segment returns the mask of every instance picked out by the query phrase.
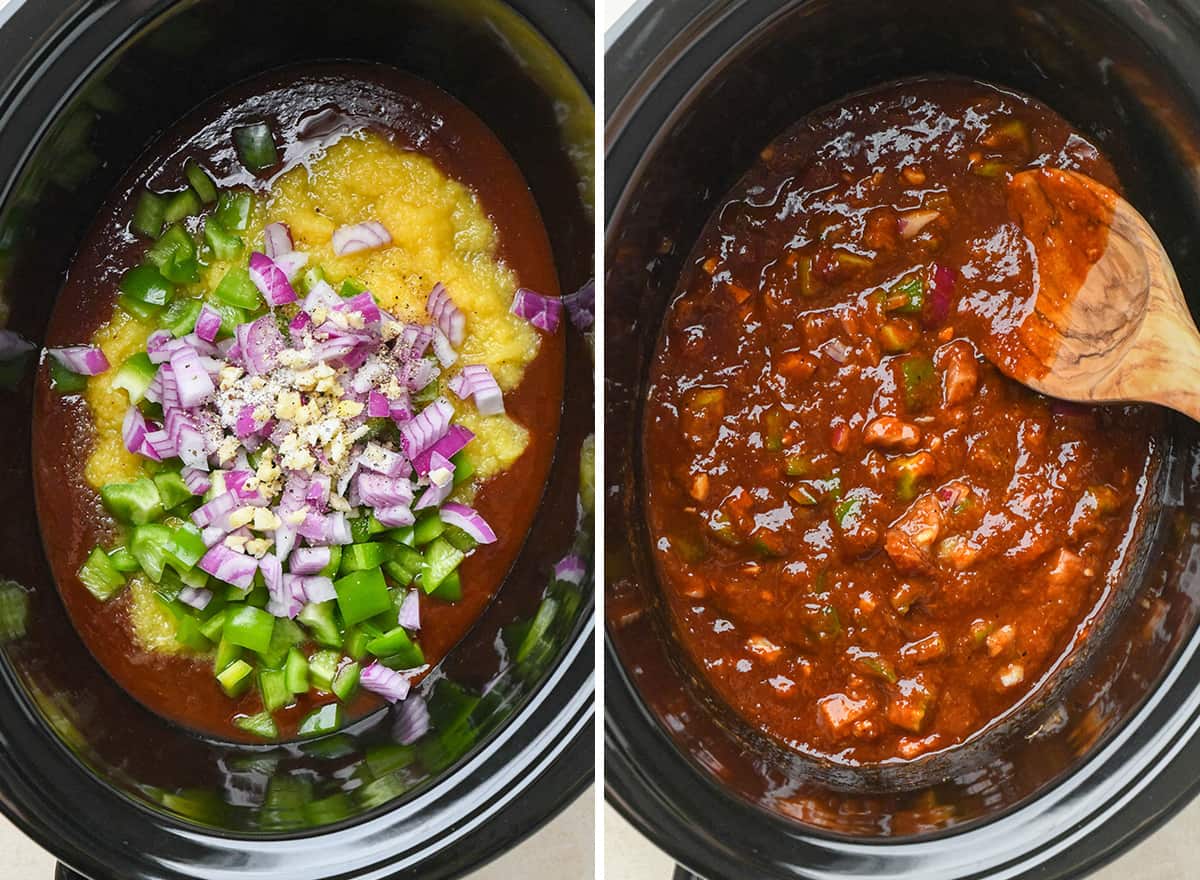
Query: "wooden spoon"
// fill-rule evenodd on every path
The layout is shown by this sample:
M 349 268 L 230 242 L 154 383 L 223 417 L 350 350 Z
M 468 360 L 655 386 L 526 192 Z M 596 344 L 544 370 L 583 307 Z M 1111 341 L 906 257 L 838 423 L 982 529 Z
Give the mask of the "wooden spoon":
M 1049 396 L 1082 402 L 1138 401 L 1162 404 L 1200 420 L 1200 336 L 1190 314 L 1168 255 L 1146 220 L 1114 191 L 1078 172 L 1056 169 L 1035 169 L 1015 174 L 1009 183 L 1008 204 L 1037 253 L 1038 291 L 1032 310 L 991 355 L 1001 370 L 1015 379 Z

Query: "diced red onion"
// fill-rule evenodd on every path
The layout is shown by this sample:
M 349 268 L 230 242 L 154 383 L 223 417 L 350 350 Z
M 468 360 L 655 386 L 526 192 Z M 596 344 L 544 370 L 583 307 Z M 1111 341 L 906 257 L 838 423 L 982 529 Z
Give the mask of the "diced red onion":
M 341 512 L 334 512 L 324 515 L 313 512 L 309 512 L 304 521 L 297 529 L 298 533 L 314 544 L 323 545 L 343 545 L 352 543 L 352 537 L 345 514 Z
M 190 424 L 185 424 L 180 430 L 176 441 L 178 448 L 178 455 L 185 464 L 203 470 L 209 469 L 207 445 L 203 436 L 196 427 Z
M 412 418 L 413 414 L 410 400 L 406 390 L 402 398 L 394 400 L 390 402 L 388 416 L 398 425 L 406 422 Z
M 273 554 L 267 553 L 258 561 L 258 566 L 263 576 L 263 581 L 270 597 L 267 610 L 275 617 L 294 617 L 302 607 L 301 603 L 290 601 L 291 597 L 285 589 L 282 564 L 279 558 Z
M 184 586 L 179 593 L 178 598 L 182 603 L 198 610 L 204 610 L 212 600 L 213 594 L 210 590 L 203 588 L 198 588 L 190 586 Z
M 201 339 L 210 343 L 214 343 L 219 332 L 222 321 L 220 313 L 206 303 L 202 306 L 194 327 L 195 334 Z
M 278 355 L 285 347 L 285 342 L 272 315 L 267 314 L 248 324 L 239 325 L 236 332 L 239 346 L 242 350 L 242 358 L 247 370 L 252 375 L 262 375 L 268 373 L 276 366 Z
M 307 253 L 298 251 L 292 251 L 281 255 L 275 259 L 276 266 L 283 272 L 289 283 L 294 281 L 295 278 L 307 263 L 309 258 Z
M 292 252 L 294 248 L 289 228 L 284 222 L 274 222 L 267 225 L 264 229 L 264 251 L 266 256 L 272 260 L 276 260 L 280 255 Z
M 479 543 L 488 544 L 495 542 L 497 538 L 493 530 L 478 512 L 467 506 L 452 501 L 443 505 L 439 511 L 439 516 L 445 523 L 456 526 L 466 532 Z
M 582 332 L 590 330 L 594 323 L 595 302 L 594 291 L 594 279 L 590 279 L 579 290 L 562 298 L 567 309 L 568 315 L 573 324 Z
M 458 356 L 450 341 L 439 328 L 434 334 L 433 345 L 435 355 L 442 367 L 448 367 L 457 361 Z
M 312 319 L 308 312 L 300 311 L 292 319 L 289 323 L 289 331 L 294 338 L 301 333 L 311 325 Z
M 270 257 L 254 251 L 249 258 L 249 273 L 251 280 L 269 305 L 273 307 L 296 301 L 297 296 L 289 281 L 285 272 Z
M 368 397 L 368 401 L 366 410 L 368 417 L 375 418 L 385 418 L 389 416 L 390 409 L 390 405 L 386 396 L 376 390 L 370 390 Z
M 331 489 L 331 479 L 327 474 L 315 473 L 309 483 L 305 499 L 308 506 L 316 510 L 323 511 L 328 505 Z
M 165 409 L 178 408 L 180 404 L 177 381 L 173 367 L 168 362 L 161 365 L 156 375 L 159 380 L 159 402 Z
M 474 434 L 468 429 L 460 425 L 451 425 L 446 434 L 428 449 L 413 459 L 413 465 L 418 475 L 423 476 L 428 473 L 432 455 L 436 452 L 449 459 L 462 450 L 474 438 Z
M 432 341 L 434 334 L 434 328 L 429 325 L 408 324 L 403 329 L 393 348 L 394 353 L 398 361 L 414 361 L 422 358 Z
M 171 353 L 170 361 L 177 383 L 180 405 L 187 409 L 191 409 L 200 405 L 215 393 L 216 387 L 194 350 L 183 346 Z
M 235 496 L 241 504 L 255 506 L 267 506 L 269 500 L 256 488 L 247 488 L 247 483 L 252 479 L 253 475 L 252 471 L 239 469 L 229 472 L 225 477 L 226 489 Z
M 453 490 L 454 474 L 454 464 L 439 453 L 433 452 L 431 456 L 430 468 L 427 475 L 429 484 L 418 501 L 413 507 L 413 511 L 440 506 Z
M 244 590 L 250 589 L 259 565 L 254 558 L 233 550 L 223 543 L 219 543 L 210 548 L 199 563 L 199 567 L 204 571 L 222 581 Z
M 145 349 L 151 362 L 156 364 L 164 362 L 170 357 L 170 345 L 174 340 L 173 334 L 166 330 L 156 330 L 148 336 L 145 345 Z
M 311 314 L 318 307 L 322 306 L 327 309 L 336 308 L 341 304 L 341 299 L 328 283 L 322 280 L 314 284 L 310 289 L 302 304 L 303 310 Z
M 228 534 L 227 529 L 219 525 L 214 525 L 203 528 L 201 531 L 202 540 L 206 548 L 210 548 L 214 545 L 220 543 Z
M 396 717 L 393 729 L 393 734 L 397 742 L 402 745 L 409 745 L 417 741 L 428 732 L 430 725 L 430 714 L 424 700 L 418 695 L 414 695 L 404 701 L 396 711 Z
M 376 661 L 361 669 L 359 682 L 363 688 L 377 694 L 392 703 L 403 701 L 408 695 L 411 686 L 408 678 Z
M 408 476 L 409 469 L 406 460 L 398 453 L 373 442 L 368 444 L 366 448 L 358 458 L 358 462 L 362 468 L 390 477 Z
M 227 522 L 228 515 L 240 506 L 237 496 L 231 492 L 225 492 L 218 495 L 192 512 L 191 517 L 192 522 L 199 527 L 204 528 L 216 524 L 223 524 Z
M 202 470 L 190 467 L 184 467 L 181 471 L 181 476 L 184 482 L 193 495 L 201 496 L 208 491 L 212 483 L 210 474 Z
M 847 363 L 851 350 L 842 340 L 836 338 L 831 340 L 822 347 L 822 351 L 832 360 L 836 363 L 841 364 Z
M 586 573 L 586 568 L 581 557 L 571 554 L 562 558 L 554 567 L 554 575 L 555 579 L 572 583 L 577 585 L 581 583 Z
M 395 506 L 376 508 L 374 514 L 377 520 L 382 524 L 391 528 L 399 528 L 411 525 L 415 522 L 415 516 L 409 506 L 403 505 L 395 505 Z
M 188 346 L 203 358 L 217 358 L 221 352 L 214 343 L 201 338 L 194 332 L 182 336 L 178 341 L 178 343 Z
M 295 526 L 285 522 L 276 529 L 274 534 L 276 555 L 282 558 L 287 556 L 292 552 L 297 540 L 298 532 Z
M 398 625 L 410 631 L 415 631 L 420 629 L 419 590 L 412 589 L 406 594 L 398 613 Z
M 300 577 L 300 583 L 307 601 L 311 603 L 320 603 L 334 600 L 337 596 L 332 579 L 324 576 L 311 575 Z
M 926 300 L 924 312 L 922 316 L 922 323 L 927 327 L 935 327 L 943 323 L 949 315 L 952 299 L 956 284 L 956 277 L 953 268 L 940 264 L 934 264 L 929 295 Z
M 147 432 L 144 446 L 140 453 L 152 459 L 160 461 L 166 458 L 178 456 L 178 448 L 176 443 L 165 430 L 156 430 Z
M 362 502 L 376 508 L 385 508 L 397 505 L 409 505 L 413 498 L 412 486 L 406 479 L 399 477 L 389 477 L 379 473 L 360 472 L 355 481 L 359 497 Z
M 380 223 L 376 221 L 366 221 L 359 223 L 340 227 L 333 233 L 332 242 L 334 252 L 340 256 L 375 248 L 388 244 L 392 241 L 391 237 L 386 228 Z
M 562 301 L 557 298 L 545 296 L 527 288 L 519 288 L 514 296 L 510 311 L 546 333 L 555 333 L 561 320 Z
M 127 409 L 122 426 L 122 435 L 125 446 L 131 453 L 139 454 L 147 447 L 146 436 L 149 430 L 144 416 L 136 406 L 132 406 Z
M 79 375 L 92 376 L 100 374 L 109 369 L 109 362 L 101 349 L 93 346 L 72 346 L 59 348 L 48 349 L 47 353 L 54 358 L 65 368 Z
M 319 573 L 330 564 L 332 552 L 329 546 L 323 547 L 310 547 L 296 548 L 292 553 L 289 559 L 289 570 L 292 574 L 303 575 L 314 575 Z
M 461 345 L 465 337 L 465 316 L 452 300 L 447 289 L 442 283 L 438 282 L 434 286 L 427 299 L 426 310 L 437 326 L 454 347 Z M 437 344 L 435 336 L 435 348 Z
M 345 313 L 355 312 L 362 316 L 364 323 L 364 329 L 377 328 L 382 321 L 382 314 L 374 298 L 370 292 L 364 290 L 353 297 L 342 301 L 338 309 Z
M 462 400 L 474 397 L 476 407 L 481 415 L 498 415 L 505 411 L 502 392 L 488 367 L 482 364 L 474 364 L 466 366 L 448 382 L 449 389 Z
M 443 398 L 437 398 L 409 421 L 400 427 L 401 445 L 406 456 L 411 460 L 415 458 L 447 434 L 453 412 L 451 404 Z

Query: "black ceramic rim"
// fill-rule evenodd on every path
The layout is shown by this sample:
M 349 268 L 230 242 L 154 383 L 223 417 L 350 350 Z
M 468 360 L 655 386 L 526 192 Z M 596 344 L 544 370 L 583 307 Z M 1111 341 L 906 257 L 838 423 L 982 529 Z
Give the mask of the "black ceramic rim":
M 303 865 L 303 877 L 444 878 L 461 876 L 513 847 L 568 806 L 590 784 L 593 772 L 594 642 L 590 604 L 582 613 L 583 622 L 538 691 L 509 719 L 501 735 L 492 737 L 417 797 L 397 809 L 338 830 L 281 840 L 258 840 L 206 831 L 151 812 L 116 793 L 110 786 L 61 757 L 66 748 L 49 736 L 8 666 L 0 667 L 0 716 L 9 719 L 0 732 L 0 811 L 39 845 L 94 880 L 145 878 L 184 880 L 209 876 L 276 876 L 281 869 L 298 878 L 296 865 Z M 66 99 L 118 43 L 174 4 L 174 0 L 138 0 L 121 4 L 94 0 L 13 0 L 0 17 L 0 126 L 31 132 L 29 139 L 8 138 L 0 147 L 0 180 L 5 189 Z M 551 10 L 533 0 L 506 0 L 519 14 L 546 25 L 542 31 L 591 93 L 592 28 L 571 27 L 581 16 L 594 21 L 593 0 L 558 1 Z M 38 107 L 25 100 L 25 84 L 53 58 L 68 54 L 83 61 L 52 79 L 57 99 Z M 56 802 L 46 793 L 72 786 L 72 803 Z M 47 754 L 46 762 L 17 761 L 15 754 Z
M 647 707 L 623 667 L 610 636 L 606 635 L 604 744 L 606 798 L 624 818 L 681 864 L 708 877 L 871 878 L 875 880 L 1037 877 L 1046 880 L 1079 877 L 1102 866 L 1150 834 L 1200 792 L 1200 697 L 1193 685 L 1200 673 L 1200 633 L 1192 632 L 1159 683 L 1125 725 L 1070 774 L 1034 798 L 991 821 L 924 840 L 878 841 L 821 834 L 765 811 L 724 790 L 682 754 Z M 641 161 L 689 94 L 719 62 L 725 51 L 786 5 L 745 0 L 642 0 L 606 37 L 605 217 L 607 242 L 616 236 L 612 223 Z M 1195 27 L 1198 12 L 1173 11 Z

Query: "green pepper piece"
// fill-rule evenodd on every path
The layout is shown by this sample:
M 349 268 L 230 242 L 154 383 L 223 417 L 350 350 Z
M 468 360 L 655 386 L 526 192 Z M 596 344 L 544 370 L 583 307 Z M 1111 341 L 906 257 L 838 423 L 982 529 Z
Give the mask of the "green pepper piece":
M 149 356 L 144 352 L 138 352 L 125 360 L 112 379 L 112 386 L 126 391 L 131 404 L 136 404 L 142 401 L 157 371 L 158 367 L 150 361 Z
M 337 603 L 343 620 L 347 626 L 351 626 L 390 609 L 393 604 L 381 569 L 377 567 L 351 573 L 335 581 L 334 585 L 337 595 Z M 348 551 L 343 551 L 343 558 Z
M 328 647 L 340 647 L 342 643 L 342 637 L 334 617 L 335 601 L 328 601 L 321 603 L 310 603 L 304 606 L 299 614 L 297 619 L 306 625 L 317 642 Z
M 407 584 L 419 574 L 423 560 L 422 554 L 413 548 L 403 544 L 390 544 L 387 550 L 387 555 L 389 562 L 393 567 L 399 566 L 407 576 L 403 578 L 397 577 L 391 568 L 387 568 L 388 573 L 399 582 Z
M 885 310 L 907 314 L 918 314 L 922 312 L 925 302 L 925 281 L 920 275 L 910 275 L 902 279 L 890 288 L 884 303 Z
M 276 618 L 266 612 L 251 605 L 244 604 L 239 607 L 232 607 L 228 610 L 222 639 L 259 653 L 266 652 L 269 648 Z
M 217 648 L 214 659 L 214 673 L 220 673 L 242 657 L 243 649 L 222 636 L 217 643 Z M 227 620 L 229 616 L 225 613 L 220 615 Z
M 462 552 L 467 553 L 474 549 L 478 546 L 478 542 L 469 534 L 456 526 L 448 525 L 443 533 L 442 537 Z
M 240 696 L 248 690 L 253 680 L 253 667 L 243 659 L 237 659 L 216 675 L 217 680 L 225 694 L 232 698 Z
M 159 523 L 149 523 L 134 528 L 130 537 L 129 550 L 138 561 L 142 570 L 153 582 L 157 583 L 161 580 L 168 550 L 172 540 L 172 533 L 170 528 Z
M 264 122 L 234 127 L 232 134 L 234 143 L 241 163 L 254 174 L 276 166 L 279 160 L 278 152 L 270 126 Z
M 251 311 L 256 310 L 263 302 L 261 295 L 251 280 L 248 271 L 243 267 L 237 266 L 229 269 L 218 285 L 214 292 L 214 296 L 226 304 Z
M 475 464 L 466 450 L 461 450 L 450 458 L 455 467 L 454 474 L 454 483 L 455 487 L 459 486 L 467 482 L 474 476 L 475 470 Z
M 308 670 L 309 666 L 307 658 L 298 647 L 292 647 L 288 653 L 285 668 L 286 685 L 292 694 L 298 694 L 306 692 L 309 688 Z
M 378 658 L 394 658 L 399 665 L 395 668 L 409 669 L 421 666 L 425 662 L 423 652 L 419 645 L 413 641 L 405 629 L 397 626 L 386 633 L 369 641 L 366 646 L 367 651 Z
M 383 544 L 371 542 L 372 543 L 359 543 L 348 545 L 344 548 L 339 571 L 344 574 L 362 570 L 380 567 L 387 558 Z
M 191 186 L 203 203 L 212 204 L 216 202 L 218 197 L 218 190 L 214 181 L 199 163 L 195 159 L 189 158 L 184 164 L 184 173 Z
M 164 216 L 166 204 L 166 199 L 158 194 L 147 190 L 142 192 L 135 207 L 131 224 L 131 228 L 136 232 L 150 238 L 157 238 L 161 233 L 164 223 Z
M 546 596 L 542 601 L 529 627 L 514 654 L 514 662 L 519 663 L 524 661 L 541 645 L 546 642 L 549 631 L 557 615 L 560 603 L 552 597 Z
M 176 224 L 171 226 L 147 252 L 146 258 L 156 266 L 165 278 L 176 283 L 193 283 L 199 280 L 199 262 L 195 243 L 183 226 Z
M 199 212 L 203 206 L 198 194 L 191 187 L 172 194 L 167 198 L 163 216 L 167 224 L 176 223 Z
M 274 739 L 278 737 L 278 729 L 271 715 L 269 710 L 249 716 L 240 715 L 234 719 L 234 723 L 238 728 L 265 739 Z
M 271 668 L 278 668 L 283 666 L 292 647 L 297 646 L 304 642 L 307 637 L 303 630 L 291 620 L 284 618 L 277 618 L 275 624 L 268 649 L 259 655 L 264 666 Z
M 308 669 L 309 679 L 314 687 L 322 691 L 331 692 L 333 679 L 337 672 L 342 656 L 337 650 L 320 650 L 312 654 L 308 660 Z
M 214 217 L 223 230 L 233 233 L 243 232 L 247 229 L 252 206 L 252 197 L 249 192 L 241 191 L 225 190 L 220 195 Z
M 115 565 L 101 547 L 95 547 L 78 571 L 78 577 L 91 594 L 101 601 L 108 601 L 125 586 L 125 576 Z
M 442 534 L 445 529 L 445 525 L 439 517 L 436 510 L 424 512 L 418 516 L 413 527 L 413 545 L 419 547 L 429 543 Z
M 207 651 L 211 644 L 209 640 L 204 634 L 199 621 L 192 614 L 184 612 L 178 616 L 176 624 L 175 638 L 178 643 L 193 651 L 200 652 Z
M 367 643 L 372 637 L 369 633 L 359 627 L 354 627 L 347 631 L 345 641 L 344 650 L 347 656 L 356 661 L 361 660 L 366 652 L 366 647 Z
M 109 551 L 108 556 L 114 567 L 119 571 L 125 573 L 131 573 L 139 570 L 140 566 L 133 554 L 124 546 L 118 546 Z
M 339 295 L 344 298 L 351 298 L 363 292 L 367 289 L 365 284 L 358 280 L 353 278 L 345 278 L 339 290 Z
M 182 576 L 187 574 L 205 554 L 207 550 L 198 528 L 190 523 L 186 523 L 171 530 L 171 538 L 165 550 L 165 560 Z M 204 574 L 205 580 L 208 574 Z
M 356 662 L 351 662 L 340 667 L 335 674 L 331 683 L 332 691 L 342 702 L 348 702 L 353 698 L 357 691 L 360 675 L 360 665 Z
M 383 570 L 392 581 L 399 586 L 404 587 L 409 585 L 415 580 L 416 574 L 399 563 L 392 561 L 387 561 L 382 565 Z
M 174 300 L 167 308 L 160 320 L 160 326 L 170 332 L 176 338 L 188 335 L 194 331 L 196 322 L 203 305 L 201 300 L 190 298 Z
M 49 371 L 52 387 L 58 394 L 73 394 L 82 392 L 86 389 L 88 377 L 74 372 L 65 367 L 55 358 L 48 358 Z
M 442 536 L 433 541 L 426 547 L 420 577 L 422 589 L 428 594 L 432 594 L 437 588 L 458 566 L 466 555 L 447 541 Z
M 219 221 L 214 216 L 210 216 L 205 219 L 203 232 L 205 241 L 217 259 L 225 261 L 236 260 L 240 255 L 244 247 L 244 242 L 240 237 L 225 230 Z
M 435 379 L 411 396 L 411 402 L 418 407 L 423 407 L 433 402 L 441 393 L 440 385 L 439 381 Z
M 225 614 L 223 610 L 219 610 L 201 623 L 200 629 L 204 636 L 211 642 L 219 642 L 224 628 L 225 620 Z M 217 599 L 215 598 L 204 611 L 208 612 L 213 611 L 213 605 L 217 604 Z
M 322 268 L 318 266 L 311 266 L 306 268 L 293 285 L 297 292 L 303 295 L 307 295 L 319 282 L 327 282 L 325 274 Z
M 910 355 L 904 358 L 901 367 L 907 407 L 911 412 L 919 412 L 936 402 L 937 383 L 933 363 L 927 356 Z
M 369 529 L 369 519 L 365 516 L 354 517 L 349 519 L 349 524 L 353 543 L 358 544 L 368 541 L 370 536 Z
M 154 265 L 144 264 L 133 268 L 124 275 L 118 285 L 123 296 L 150 309 L 150 315 L 155 314 L 173 298 L 175 290 L 174 286 Z
M 340 703 L 335 702 L 323 706 L 313 711 L 302 720 L 297 730 L 297 734 L 302 737 L 315 736 L 333 732 L 339 729 L 343 723 L 343 711 Z
M 861 499 L 854 497 L 848 497 L 837 504 L 834 511 L 835 517 L 841 527 L 848 528 L 856 522 L 861 510 Z
M 855 666 L 865 674 L 895 684 L 898 680 L 898 675 L 893 665 L 887 659 L 874 655 L 860 655 L 855 660 Z
M 429 596 L 447 602 L 456 602 L 462 599 L 462 591 L 460 575 L 457 570 L 452 572 L 446 577 L 442 581 L 433 591 L 428 593 Z
M 765 447 L 771 451 L 780 451 L 783 447 L 783 437 L 787 420 L 787 413 L 780 405 L 774 405 L 765 412 Z
M 415 532 L 414 525 L 390 529 L 384 533 L 384 537 L 388 540 L 411 548 L 415 546 Z
M 194 497 L 179 473 L 172 471 L 165 471 L 155 475 L 152 480 L 158 490 L 162 506 L 166 510 L 171 510 L 186 501 L 190 500 Z
M 158 489 L 150 478 L 141 478 L 131 483 L 111 483 L 101 488 L 100 493 L 104 504 L 116 518 L 125 523 L 136 525 L 143 525 L 162 516 L 164 511 Z
M 285 669 L 262 669 L 259 673 L 259 687 L 264 707 L 268 713 L 276 711 L 292 702 L 292 694 L 287 685 Z
M 335 545 L 330 547 L 330 562 L 318 573 L 321 576 L 333 578 L 339 571 L 343 552 L 341 545 Z
M 221 324 L 218 334 L 218 338 L 227 338 L 233 335 L 238 325 L 245 323 L 250 319 L 246 310 L 218 300 L 214 297 L 209 297 L 208 304 L 221 315 Z

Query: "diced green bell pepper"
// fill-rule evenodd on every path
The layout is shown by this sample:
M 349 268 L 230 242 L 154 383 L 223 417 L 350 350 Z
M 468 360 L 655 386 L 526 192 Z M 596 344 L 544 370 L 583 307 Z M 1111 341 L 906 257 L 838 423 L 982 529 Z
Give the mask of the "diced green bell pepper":
M 270 126 L 263 121 L 233 128 L 232 136 L 240 161 L 250 172 L 258 173 L 273 167 L 279 162 L 278 152 Z
M 203 206 L 198 194 L 189 187 L 168 196 L 163 215 L 166 223 L 176 223 L 199 212 Z
M 75 373 L 63 365 L 55 358 L 47 358 L 52 388 L 59 394 L 73 394 L 82 392 L 86 389 L 88 377 Z
M 133 528 L 128 546 L 131 553 L 137 560 L 142 570 L 153 582 L 157 583 L 161 580 L 168 553 L 172 540 L 172 532 L 170 528 L 159 523 L 150 523 Z
M 221 672 L 240 659 L 244 653 L 242 648 L 222 637 L 218 640 L 216 652 L 214 658 L 214 674 Z M 227 614 L 221 615 L 227 619 Z
M 915 275 L 903 279 L 889 289 L 884 301 L 887 311 L 909 314 L 918 314 L 924 309 L 925 295 L 925 284 L 922 277 Z
M 229 305 L 248 310 L 253 311 L 264 303 L 260 293 L 251 280 L 248 272 L 244 267 L 236 266 L 229 269 L 218 285 L 214 292 L 215 297 Z
M 158 491 L 161 500 L 161 504 L 164 509 L 169 511 L 186 501 L 190 500 L 195 497 L 191 492 L 179 473 L 172 471 L 165 471 L 157 474 L 153 477 L 153 481 Z
M 195 243 L 190 235 L 182 225 L 176 224 L 169 227 L 152 247 L 146 253 L 147 260 L 158 268 L 163 277 L 175 283 L 193 283 L 199 280 L 199 265 Z
M 475 464 L 471 457 L 466 450 L 461 450 L 450 458 L 455 467 L 454 474 L 454 485 L 457 487 L 467 482 L 474 476 L 475 470 Z
M 320 650 L 312 654 L 308 660 L 308 675 L 313 687 L 326 692 L 332 692 L 332 681 L 338 670 L 342 655 L 337 650 Z
M 221 324 L 218 334 L 218 338 L 226 338 L 233 335 L 237 326 L 250 320 L 246 310 L 230 305 L 211 296 L 208 301 L 210 306 L 221 316 Z
M 438 587 L 458 566 L 465 559 L 465 554 L 442 537 L 438 537 L 426 547 L 420 577 L 421 586 L 426 594 L 432 594 Z
M 122 295 L 132 301 L 142 304 L 150 309 L 148 315 L 138 315 L 138 317 L 147 317 L 158 313 L 174 296 L 175 287 L 159 270 L 155 265 L 144 264 L 133 268 L 124 275 L 119 283 L 119 289 Z
M 307 295 L 319 282 L 327 281 L 325 274 L 322 268 L 318 266 L 311 266 L 306 268 L 293 285 L 297 292 L 303 295 Z
M 172 529 L 170 539 L 165 550 L 165 561 L 182 576 L 187 575 L 205 554 L 207 550 L 198 528 L 189 522 Z
M 224 628 L 225 620 L 225 614 L 223 610 L 218 610 L 201 623 L 201 631 L 207 639 L 212 642 L 219 642 Z M 212 606 L 217 603 L 215 599 L 210 605 L 206 612 L 212 611 Z
M 519 663 L 524 661 L 545 641 L 559 609 L 559 601 L 547 595 L 542 601 L 528 629 L 514 653 L 513 661 Z
M 239 697 L 248 690 L 253 680 L 253 667 L 243 659 L 236 659 L 215 676 L 225 694 L 231 697 Z
M 131 573 L 139 570 L 140 566 L 133 554 L 124 546 L 118 546 L 109 551 L 108 555 L 114 567 L 119 571 L 125 573 Z
M 297 619 L 308 627 L 310 632 L 318 643 L 328 647 L 340 647 L 342 643 L 342 636 L 334 616 L 336 601 L 306 604 L 299 614 Z
M 920 412 L 936 402 L 936 393 L 938 389 L 933 363 L 928 357 L 916 355 L 906 356 L 901 365 L 906 404 L 910 412 Z
M 101 601 L 107 601 L 119 592 L 126 584 L 125 576 L 114 564 L 101 547 L 95 547 L 78 571 L 78 577 L 91 594 Z
M 158 365 L 152 364 L 146 352 L 138 352 L 126 359 L 112 379 L 112 386 L 125 390 L 128 395 L 131 404 L 136 404 L 142 401 L 158 369 Z
M 289 650 L 285 666 L 285 674 L 287 687 L 292 694 L 298 694 L 306 692 L 309 688 L 308 670 L 309 666 L 307 658 L 298 647 L 293 647 Z
M 341 545 L 335 545 L 330 547 L 330 561 L 319 573 L 320 576 L 333 578 L 339 572 L 343 551 Z
M 360 627 L 352 627 L 346 634 L 344 649 L 346 655 L 357 661 L 362 659 L 366 651 L 366 644 L 373 636 L 369 633 Z
M 204 204 L 212 204 L 216 202 L 218 197 L 218 190 L 214 181 L 199 163 L 194 159 L 189 158 L 184 165 L 184 173 L 190 185 Z
M 141 193 L 134 210 L 131 226 L 134 231 L 150 238 L 157 238 L 161 233 L 164 223 L 164 216 L 166 204 L 166 198 L 147 189 Z
M 380 567 L 387 558 L 384 545 L 379 543 L 360 543 L 348 545 L 344 548 L 339 570 L 343 574 Z
M 431 592 L 426 594 L 433 598 L 448 602 L 456 602 L 461 600 L 462 596 L 462 589 L 460 575 L 458 571 L 456 570 L 442 580 L 442 582 Z
M 313 711 L 302 720 L 296 733 L 302 737 L 315 736 L 334 732 L 342 726 L 344 714 L 340 703 L 335 702 L 323 706 Z
M 356 662 L 351 662 L 340 667 L 335 674 L 331 684 L 333 693 L 343 702 L 349 702 L 354 696 L 357 691 L 360 675 L 360 665 Z
M 191 614 L 184 612 L 178 616 L 176 623 L 175 639 L 180 644 L 194 651 L 201 652 L 206 651 L 211 647 L 211 642 L 204 634 L 199 620 Z
M 292 694 L 287 685 L 285 669 L 264 669 L 259 671 L 259 687 L 265 709 L 269 712 L 274 712 L 292 702 Z
M 174 300 L 167 308 L 160 320 L 160 326 L 168 331 L 176 338 L 188 335 L 194 331 L 196 322 L 203 305 L 201 300 L 190 298 Z
M 469 534 L 456 526 L 447 526 L 442 536 L 446 540 L 459 550 L 465 553 L 474 549 L 478 546 L 478 542 Z
M 379 567 L 354 572 L 338 579 L 334 584 L 337 595 L 337 603 L 345 625 L 351 626 L 390 609 L 393 604 L 381 569 Z
M 116 518 L 125 523 L 135 525 L 143 525 L 161 517 L 164 511 L 161 499 L 155 483 L 150 478 L 141 478 L 131 483 L 111 483 L 102 487 L 100 491 L 101 497 L 105 505 Z
M 252 197 L 250 193 L 243 191 L 226 190 L 220 194 L 217 207 L 214 216 L 222 229 L 231 233 L 240 233 L 247 230 L 252 206 Z
M 401 627 L 395 627 L 386 633 L 368 642 L 366 646 L 367 651 L 393 668 L 408 669 L 420 666 L 425 662 L 423 652 L 419 645 L 413 641 L 407 632 Z
M 266 612 L 247 603 L 229 607 L 223 632 L 223 639 L 262 654 L 269 649 L 276 618 Z
M 269 711 L 265 711 L 251 716 L 239 716 L 234 719 L 234 723 L 238 728 L 265 739 L 274 739 L 278 737 L 278 728 Z
M 303 630 L 292 621 L 285 618 L 276 618 L 268 650 L 259 654 L 264 666 L 275 668 L 282 667 L 285 662 L 291 648 L 300 644 L 305 641 L 306 635 Z
M 220 260 L 229 261 L 237 259 L 243 251 L 244 243 L 240 237 L 226 230 L 214 216 L 210 216 L 205 219 L 204 228 L 204 239 L 215 257 Z
M 339 295 L 344 298 L 353 298 L 367 289 L 365 284 L 355 278 L 349 278 L 344 279 L 339 290 Z
M 413 526 L 413 545 L 419 547 L 429 543 L 442 534 L 446 527 L 444 522 L 439 518 L 436 510 L 431 510 L 423 513 L 418 516 Z

